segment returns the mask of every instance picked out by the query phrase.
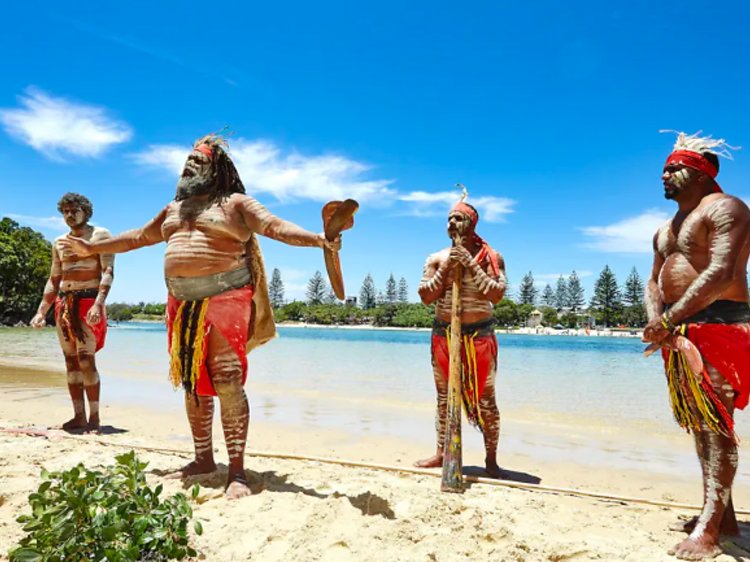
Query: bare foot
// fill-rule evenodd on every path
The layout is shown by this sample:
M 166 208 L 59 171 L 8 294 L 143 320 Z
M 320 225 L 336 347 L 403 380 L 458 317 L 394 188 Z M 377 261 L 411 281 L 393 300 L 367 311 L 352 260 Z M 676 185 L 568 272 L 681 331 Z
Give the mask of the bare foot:
M 677 545 L 668 552 L 677 558 L 683 560 L 703 560 L 715 558 L 721 554 L 722 550 L 715 540 L 705 535 L 700 538 L 695 539 L 689 537 Z
M 218 469 L 213 459 L 207 459 L 205 460 L 197 460 L 190 463 L 181 469 L 172 473 L 166 475 L 165 478 L 170 479 L 183 479 L 192 476 L 207 474 L 214 472 Z
M 697 515 L 686 519 L 684 518 L 680 518 L 675 522 L 669 526 L 669 530 L 677 532 L 683 532 L 688 534 L 692 533 L 696 526 L 699 518 Z M 720 528 L 720 534 L 727 536 L 740 536 L 740 530 L 736 520 L 733 516 L 730 518 L 725 516 L 722 520 Z
M 499 479 L 505 479 L 506 477 L 505 473 L 501 470 L 496 461 L 486 461 L 486 465 L 485 469 L 490 478 Z
M 235 500 L 252 495 L 252 492 L 243 471 L 242 473 L 229 474 L 227 484 L 225 491 L 226 498 L 229 500 Z
M 414 465 L 415 467 L 422 468 L 437 468 L 442 466 L 443 462 L 442 454 L 437 454 L 432 457 L 418 461 Z
M 98 416 L 92 416 L 89 420 L 84 432 L 84 434 L 88 434 L 99 435 L 101 434 L 100 424 L 100 420 Z
M 74 431 L 81 430 L 87 427 L 88 423 L 84 414 L 80 416 L 77 416 L 66 422 L 61 426 L 64 431 Z

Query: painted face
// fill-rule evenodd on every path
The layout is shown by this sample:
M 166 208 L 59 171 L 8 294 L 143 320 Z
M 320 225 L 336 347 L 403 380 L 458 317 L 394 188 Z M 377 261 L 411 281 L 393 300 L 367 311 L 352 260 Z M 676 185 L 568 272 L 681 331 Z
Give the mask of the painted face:
M 176 200 L 183 200 L 193 196 L 204 195 L 210 192 L 214 182 L 213 166 L 208 156 L 201 152 L 197 151 L 193 151 L 188 157 L 177 185 Z
M 666 199 L 677 199 L 681 194 L 690 189 L 697 184 L 701 172 L 676 163 L 672 163 L 665 166 L 662 178 L 664 184 L 665 196 Z
M 456 235 L 464 237 L 471 232 L 472 226 L 471 218 L 465 214 L 459 211 L 451 211 L 449 215 L 447 229 L 448 235 L 452 238 Z
M 61 212 L 66 225 L 71 228 L 79 227 L 86 223 L 86 219 L 85 214 L 81 208 L 74 204 L 68 203 L 62 206 Z

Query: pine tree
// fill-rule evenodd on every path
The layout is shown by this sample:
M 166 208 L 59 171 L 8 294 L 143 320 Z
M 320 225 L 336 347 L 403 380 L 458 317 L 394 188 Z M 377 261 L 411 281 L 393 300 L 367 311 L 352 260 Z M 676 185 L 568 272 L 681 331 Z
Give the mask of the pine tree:
M 639 275 L 634 266 L 626 282 L 623 291 L 623 300 L 627 307 L 623 314 L 623 321 L 630 326 L 642 326 L 647 320 L 643 302 L 644 284 Z
M 320 271 L 316 271 L 312 278 L 309 280 L 306 293 L 307 304 L 314 305 L 322 304 L 326 298 L 327 284 Z
M 625 283 L 624 290 L 622 296 L 624 303 L 628 306 L 643 305 L 644 285 L 635 267 L 633 267 L 630 274 Z
M 568 293 L 567 284 L 563 276 L 561 274 L 557 280 L 555 292 L 554 307 L 559 311 L 566 307 L 568 302 Z
M 541 296 L 541 301 L 544 306 L 555 307 L 555 303 L 556 301 L 555 297 L 555 293 L 549 284 L 547 284 L 544 289 Z
M 613 322 L 620 309 L 621 302 L 620 297 L 620 292 L 615 275 L 607 265 L 602 271 L 594 286 L 594 293 L 591 304 L 598 310 L 605 325 L 609 327 Z
M 575 271 L 573 271 L 567 281 L 566 302 L 566 306 L 571 309 L 571 312 L 575 313 L 585 304 L 585 293 L 580 281 Z
M 385 301 L 390 304 L 396 303 L 397 299 L 397 287 L 395 279 L 392 272 L 386 283 L 385 297 Z
M 284 286 L 279 269 L 275 268 L 273 271 L 270 283 L 268 288 L 270 304 L 274 308 L 278 308 L 284 305 L 285 300 L 284 297 Z
M 518 296 L 520 305 L 528 304 L 535 305 L 538 292 L 538 290 L 535 285 L 532 273 L 530 272 L 524 276 L 519 287 L 519 294 Z
M 375 309 L 377 296 L 374 281 L 371 275 L 369 273 L 363 282 L 360 292 L 359 299 L 361 308 L 365 310 Z
M 408 285 L 406 279 L 402 277 L 399 282 L 398 291 L 398 301 L 401 303 L 408 303 L 409 299 L 408 290 Z

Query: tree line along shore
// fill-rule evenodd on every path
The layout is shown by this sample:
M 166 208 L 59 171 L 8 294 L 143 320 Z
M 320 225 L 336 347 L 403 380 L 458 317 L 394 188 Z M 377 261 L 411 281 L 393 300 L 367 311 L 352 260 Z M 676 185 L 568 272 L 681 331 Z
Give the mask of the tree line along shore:
M 576 272 L 560 276 L 555 283 L 540 287 L 530 271 L 524 276 L 518 288 L 509 286 L 504 299 L 493 308 L 498 326 L 510 328 L 536 326 L 571 328 L 594 327 L 642 327 L 646 320 L 643 304 L 643 282 L 635 267 L 621 286 L 609 266 L 605 266 L 595 283 L 593 293 L 589 300 Z M 308 282 L 304 301 L 286 299 L 284 283 L 279 269 L 274 269 L 269 281 L 269 295 L 278 322 L 300 322 L 324 325 L 373 325 L 379 327 L 430 327 L 434 316 L 434 307 L 410 301 L 409 285 L 403 276 L 398 282 L 392 273 L 382 289 L 378 289 L 372 276 L 366 276 L 357 295 L 349 297 L 343 302 L 337 300 L 323 275 L 318 270 Z M 50 271 L 52 244 L 41 234 L 6 217 L 0 221 L 0 325 L 26 324 L 36 311 Z M 160 321 L 164 317 L 165 303 L 110 303 L 106 308 L 110 321 Z M 47 322 L 54 323 L 51 312 Z

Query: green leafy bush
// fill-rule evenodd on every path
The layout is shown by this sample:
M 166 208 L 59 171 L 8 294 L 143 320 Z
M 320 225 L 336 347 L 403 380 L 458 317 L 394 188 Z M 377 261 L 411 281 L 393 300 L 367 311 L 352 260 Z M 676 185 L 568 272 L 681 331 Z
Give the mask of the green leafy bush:
M 144 471 L 148 463 L 142 463 L 133 451 L 116 457 L 117 465 L 106 469 L 104 473 L 87 469 L 81 464 L 67 471 L 41 474 L 42 482 L 37 491 L 28 496 L 33 515 L 22 515 L 17 520 L 28 534 L 9 554 L 10 562 L 51 562 L 106 561 L 110 562 L 163 561 L 197 556 L 197 552 L 188 543 L 188 524 L 192 516 L 192 510 L 185 495 L 180 493 L 163 500 L 159 498 L 163 488 L 160 484 L 153 490 L 147 486 Z M 196 534 L 202 534 L 202 526 L 195 520 L 194 527 Z M 199 489 L 197 485 L 191 490 L 193 498 L 198 497 Z

